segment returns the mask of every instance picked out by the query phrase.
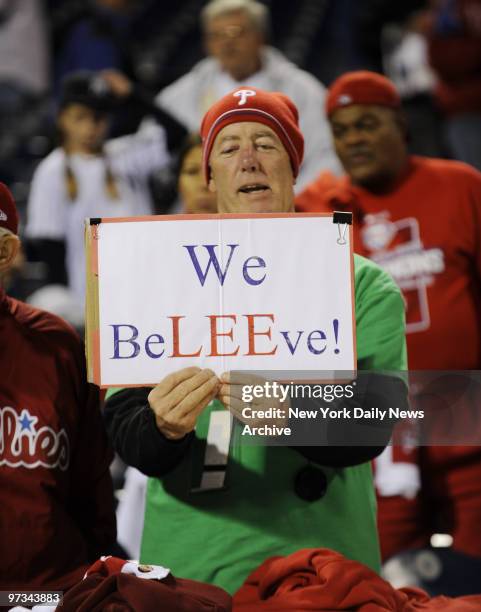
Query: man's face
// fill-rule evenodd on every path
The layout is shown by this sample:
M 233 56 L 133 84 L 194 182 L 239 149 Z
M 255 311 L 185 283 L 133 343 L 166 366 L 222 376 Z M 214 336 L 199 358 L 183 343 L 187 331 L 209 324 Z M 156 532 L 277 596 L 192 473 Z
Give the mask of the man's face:
M 407 151 L 405 132 L 398 114 L 392 109 L 375 105 L 354 105 L 338 109 L 331 115 L 330 120 L 336 151 L 346 171 L 353 183 L 370 188 L 387 186 L 395 180 L 406 163 Z
M 248 77 L 260 68 L 260 52 L 263 45 L 263 36 L 254 26 L 248 16 L 243 11 L 237 11 L 211 19 L 207 25 L 204 35 L 206 51 L 211 56 L 218 60 L 222 68 L 234 78 L 240 80 Z
M 274 131 L 261 123 L 253 122 L 242 122 L 228 125 L 220 131 L 215 140 L 211 153 L 209 163 L 211 171 L 209 189 L 217 194 L 218 211 L 222 213 L 261 213 L 292 212 L 294 208 L 293 175 L 289 157 L 282 143 Z

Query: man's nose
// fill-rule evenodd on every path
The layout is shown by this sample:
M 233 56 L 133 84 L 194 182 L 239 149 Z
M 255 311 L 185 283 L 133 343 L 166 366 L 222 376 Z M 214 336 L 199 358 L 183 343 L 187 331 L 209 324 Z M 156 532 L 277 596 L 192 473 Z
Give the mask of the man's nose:
M 256 172 L 259 168 L 259 163 L 255 149 L 252 147 L 242 149 L 241 154 L 241 167 L 242 171 L 247 172 Z
M 350 128 L 347 132 L 344 139 L 345 144 L 350 145 L 356 145 L 360 143 L 364 142 L 364 135 L 362 131 L 354 128 Z

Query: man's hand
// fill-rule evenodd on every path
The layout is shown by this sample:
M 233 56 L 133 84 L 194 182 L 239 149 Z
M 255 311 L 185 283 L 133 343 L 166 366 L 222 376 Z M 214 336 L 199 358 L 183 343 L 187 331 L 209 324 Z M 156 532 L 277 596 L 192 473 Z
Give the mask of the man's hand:
M 289 397 L 283 403 L 280 398 L 263 397 L 259 398 L 254 398 L 249 402 L 243 400 L 243 387 L 260 385 L 264 387 L 266 380 L 248 373 L 238 372 L 233 373 L 227 372 L 221 375 L 220 379 L 221 385 L 219 389 L 218 396 L 220 400 L 238 420 L 253 427 L 269 426 L 286 427 L 289 422 Z M 269 409 L 273 409 L 272 413 L 273 417 L 266 417 L 261 414 Z M 245 417 L 242 413 L 246 408 Z
M 202 412 L 217 394 L 219 387 L 219 380 L 212 370 L 208 369 L 202 370 L 196 367 L 188 367 L 167 376 L 149 393 L 148 402 L 155 415 L 157 427 L 166 438 L 174 440 L 180 439 L 190 432 L 194 430 L 197 419 Z

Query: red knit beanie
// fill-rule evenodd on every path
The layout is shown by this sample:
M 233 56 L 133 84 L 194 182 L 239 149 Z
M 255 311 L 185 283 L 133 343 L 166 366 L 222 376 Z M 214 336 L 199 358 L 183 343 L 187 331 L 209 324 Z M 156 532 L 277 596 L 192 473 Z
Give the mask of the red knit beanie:
M 296 177 L 303 159 L 304 149 L 304 138 L 299 128 L 297 108 L 291 100 L 282 93 L 265 91 L 253 88 L 241 88 L 231 92 L 223 97 L 210 108 L 204 116 L 201 126 L 201 133 L 203 145 L 203 167 L 206 183 L 209 179 L 209 159 L 213 144 L 218 133 L 229 124 L 241 122 L 259 122 L 271 128 L 277 135 L 286 149 L 290 159 L 294 177 Z
M 17 234 L 18 228 L 18 215 L 14 199 L 9 189 L 5 184 L 0 182 L 0 227 L 10 230 L 13 234 Z
M 378 73 L 367 71 L 355 71 L 346 73 L 334 81 L 328 91 L 326 102 L 326 111 L 328 116 L 332 114 L 336 109 L 352 105 L 376 105 L 397 108 L 401 107 L 401 99 L 394 85 L 390 80 Z

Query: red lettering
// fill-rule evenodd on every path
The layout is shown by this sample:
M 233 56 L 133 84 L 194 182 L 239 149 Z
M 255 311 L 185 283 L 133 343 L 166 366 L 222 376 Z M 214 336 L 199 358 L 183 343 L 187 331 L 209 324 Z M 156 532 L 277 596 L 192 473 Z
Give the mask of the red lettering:
M 246 356 L 261 355 L 272 355 L 276 353 L 277 349 L 277 345 L 269 352 L 257 352 L 255 349 L 255 336 L 267 336 L 271 341 L 271 328 L 269 327 L 267 331 L 255 331 L 254 327 L 255 323 L 255 317 L 265 317 L 269 318 L 274 323 L 274 314 L 248 314 L 243 316 L 247 317 L 248 323 L 248 331 L 249 351 L 245 354 Z
M 180 344 L 179 335 L 180 337 L 179 328 L 179 321 L 186 316 L 172 316 L 167 318 L 172 319 L 173 341 L 173 353 L 168 357 L 195 357 L 199 356 L 202 350 L 202 345 L 197 352 L 186 354 L 181 353 L 180 348 Z
M 228 337 L 233 342 L 233 328 L 230 329 L 230 331 L 223 333 L 217 332 L 217 319 L 223 318 L 227 318 L 232 319 L 236 324 L 236 315 L 206 315 L 210 320 L 211 353 L 207 356 L 236 356 L 240 350 L 238 345 L 234 352 L 228 353 L 219 353 L 217 345 L 217 337 Z

